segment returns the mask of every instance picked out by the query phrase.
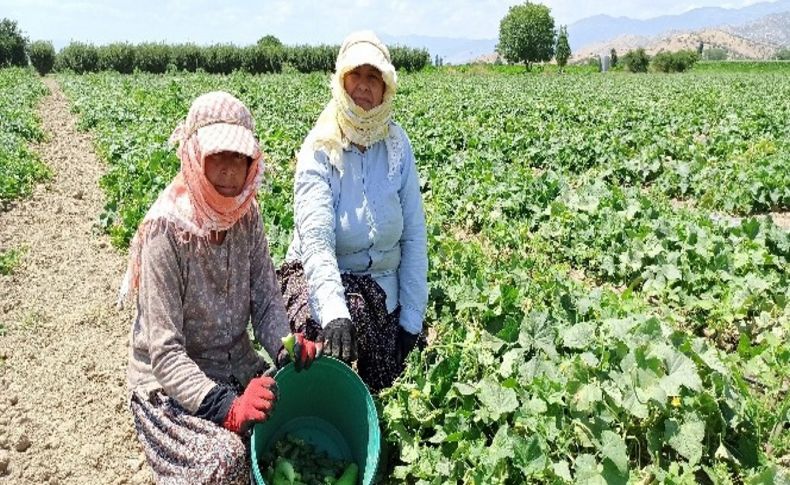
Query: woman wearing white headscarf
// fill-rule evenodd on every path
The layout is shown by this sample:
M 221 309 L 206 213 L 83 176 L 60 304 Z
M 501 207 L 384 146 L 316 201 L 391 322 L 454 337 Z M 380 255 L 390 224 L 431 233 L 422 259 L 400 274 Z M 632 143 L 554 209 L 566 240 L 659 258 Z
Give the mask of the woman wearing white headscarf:
M 404 131 L 392 119 L 392 106 L 397 87 L 397 75 L 386 46 L 370 30 L 350 34 L 342 44 L 331 81 L 332 97 L 304 142 L 298 156 L 295 179 L 295 235 L 279 274 L 292 330 L 305 332 L 308 339 L 324 339 L 324 353 L 350 362 L 356 359 L 359 375 L 374 392 L 389 386 L 402 371 L 404 360 L 420 339 L 427 302 L 427 241 L 419 178 L 411 145 Z

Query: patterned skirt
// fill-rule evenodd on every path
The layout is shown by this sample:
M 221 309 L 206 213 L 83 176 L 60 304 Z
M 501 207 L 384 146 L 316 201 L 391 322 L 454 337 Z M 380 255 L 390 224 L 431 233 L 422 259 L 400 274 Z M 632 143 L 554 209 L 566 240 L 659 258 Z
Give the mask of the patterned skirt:
M 132 393 L 131 406 L 137 435 L 154 475 L 155 483 L 162 485 L 191 484 L 250 484 L 250 470 L 249 451 L 242 436 L 227 430 L 210 421 L 193 416 L 161 391 L 153 391 L 148 398 L 137 392 Z
M 341 279 L 345 289 L 346 302 L 354 325 L 357 342 L 357 372 L 361 378 L 374 393 L 392 385 L 393 381 L 400 375 L 404 367 L 403 362 L 398 358 L 397 341 L 399 322 L 399 308 L 388 314 L 386 307 L 386 294 L 379 284 L 369 275 L 342 274 Z M 284 262 L 277 272 L 280 281 L 291 329 L 294 332 L 304 332 L 308 339 L 315 340 L 320 329 L 319 324 L 312 319 L 308 301 L 308 289 L 301 261 Z

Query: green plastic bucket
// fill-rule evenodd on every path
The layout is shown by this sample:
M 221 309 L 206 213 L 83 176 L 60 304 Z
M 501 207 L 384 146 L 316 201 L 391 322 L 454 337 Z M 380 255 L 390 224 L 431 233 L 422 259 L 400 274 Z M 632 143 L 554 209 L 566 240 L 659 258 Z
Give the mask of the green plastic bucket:
M 342 361 L 329 357 L 321 357 L 313 362 L 309 369 L 297 373 L 291 363 L 275 374 L 278 391 L 278 398 L 273 411 L 267 420 L 254 426 L 251 441 L 252 474 L 257 485 L 267 485 L 258 464 L 261 456 L 286 434 L 299 438 L 333 458 L 356 462 L 359 467 L 359 475 L 363 485 L 372 484 L 377 469 L 380 450 L 380 431 L 376 409 L 372 398 L 366 386 L 356 373 Z

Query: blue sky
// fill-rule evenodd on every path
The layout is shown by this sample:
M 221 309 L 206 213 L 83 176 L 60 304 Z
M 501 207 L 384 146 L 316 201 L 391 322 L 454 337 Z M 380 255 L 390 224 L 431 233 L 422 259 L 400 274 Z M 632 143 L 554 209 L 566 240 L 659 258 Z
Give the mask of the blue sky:
M 0 16 L 14 19 L 31 40 L 51 40 L 58 49 L 73 39 L 101 44 L 116 41 L 140 42 L 144 41 L 191 42 L 202 44 L 229 42 L 241 45 L 253 43 L 264 34 L 273 34 L 288 44 L 311 43 L 340 43 L 347 33 L 364 27 L 393 36 L 420 35 L 477 39 L 496 38 L 499 22 L 510 6 L 521 1 L 490 0 L 435 1 L 431 0 L 325 0 L 282 1 L 208 0 L 0 0 Z M 565 25 L 597 13 L 642 18 L 681 13 L 700 6 L 740 7 L 757 2 L 753 0 L 708 1 L 704 0 L 639 0 L 627 2 L 614 2 L 610 0 L 546 0 L 541 2 L 550 7 L 557 23 Z

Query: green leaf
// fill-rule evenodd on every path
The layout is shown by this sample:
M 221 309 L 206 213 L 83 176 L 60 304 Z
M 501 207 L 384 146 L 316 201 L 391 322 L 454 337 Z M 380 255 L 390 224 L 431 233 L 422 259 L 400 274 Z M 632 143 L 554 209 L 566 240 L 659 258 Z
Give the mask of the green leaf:
M 519 437 L 514 445 L 514 465 L 527 477 L 544 471 L 550 462 L 542 449 L 540 441 L 537 436 L 532 436 L 529 440 Z
M 515 391 L 504 387 L 494 380 L 490 378 L 486 378 L 480 385 L 478 396 L 481 402 L 491 415 L 493 420 L 498 420 L 501 415 L 514 412 L 518 408 L 519 404 L 517 396 Z
M 790 484 L 790 478 L 789 474 L 778 469 L 774 464 L 766 467 L 758 474 L 748 479 L 746 482 L 749 485 L 786 485 Z
M 528 350 L 542 350 L 548 355 L 552 356 L 556 354 L 554 343 L 555 330 L 548 320 L 548 315 L 544 313 L 539 313 L 533 312 L 525 317 L 518 338 L 519 345 Z
M 588 322 L 584 322 L 565 329 L 561 333 L 563 344 L 566 347 L 574 349 L 583 349 L 589 347 L 590 344 L 595 342 L 594 335 L 595 328 L 593 324 Z
M 605 459 L 602 464 L 603 466 L 603 470 L 601 474 L 607 485 L 627 485 L 629 475 L 628 471 L 624 472 L 619 471 L 611 460 Z
M 493 439 L 489 450 L 491 459 L 495 462 L 504 459 L 513 458 L 514 454 L 514 444 L 509 432 L 509 425 L 501 425 Z
M 641 419 L 647 418 L 648 414 L 648 409 L 647 404 L 650 398 L 654 396 L 653 388 L 657 388 L 653 384 L 656 379 L 654 373 L 637 368 L 628 372 L 618 373 L 612 373 L 612 379 L 617 385 L 621 394 L 619 394 L 611 388 L 606 387 L 607 393 L 615 399 L 620 401 L 622 407 L 634 416 Z
M 506 378 L 512 376 L 514 363 L 518 362 L 523 359 L 524 352 L 523 349 L 511 349 L 503 355 L 502 359 L 502 363 L 500 367 L 500 374 Z
M 474 395 L 477 390 L 476 387 L 466 383 L 462 382 L 458 382 L 453 384 L 458 393 L 464 396 Z
M 587 454 L 581 454 L 576 459 L 574 466 L 576 477 L 575 483 L 589 485 L 605 485 L 606 481 L 601 474 L 603 467 L 598 463 L 593 455 Z
M 420 444 L 416 441 L 412 442 L 406 441 L 400 441 L 401 446 L 400 459 L 406 463 L 411 463 L 419 459 L 420 455 Z
M 547 404 L 544 400 L 537 397 L 534 397 L 524 404 L 524 409 L 534 414 L 542 414 L 547 412 L 548 408 Z
M 403 418 L 404 412 L 402 405 L 396 400 L 392 400 L 387 403 L 384 409 L 383 413 L 387 420 L 392 421 L 398 421 Z
M 563 460 L 553 464 L 552 468 L 555 475 L 560 478 L 566 481 L 570 482 L 572 479 L 568 463 L 568 462 Z
M 725 460 L 733 462 L 740 465 L 739 461 L 727 448 L 722 441 L 714 454 L 714 458 L 721 460 Z
M 700 460 L 702 456 L 703 448 L 702 442 L 705 434 L 705 427 L 703 422 L 694 414 L 689 414 L 681 425 L 675 419 L 665 420 L 665 437 L 670 446 L 676 450 L 679 454 L 688 460 L 690 465 L 696 465 Z
M 594 403 L 601 401 L 603 397 L 603 394 L 600 386 L 596 383 L 589 383 L 582 386 L 575 394 L 572 401 L 575 405 L 575 408 L 580 411 L 592 411 Z
M 668 281 L 673 281 L 682 279 L 682 274 L 679 269 L 675 265 L 671 264 L 664 264 L 661 269 L 664 276 Z
M 742 221 L 740 227 L 743 233 L 747 235 L 752 240 L 756 238 L 759 232 L 760 224 L 759 220 L 755 218 L 747 218 Z
M 667 374 L 659 379 L 659 384 L 668 396 L 676 396 L 680 394 L 680 387 L 683 386 L 694 391 L 700 391 L 702 388 L 702 383 L 698 373 L 696 365 L 692 360 L 676 350 L 668 346 L 662 346 L 657 353 L 663 357 L 666 363 L 667 369 Z
M 604 457 L 612 461 L 620 473 L 626 474 L 628 470 L 628 460 L 626 444 L 620 435 L 609 430 L 603 430 L 601 437 L 601 452 Z

